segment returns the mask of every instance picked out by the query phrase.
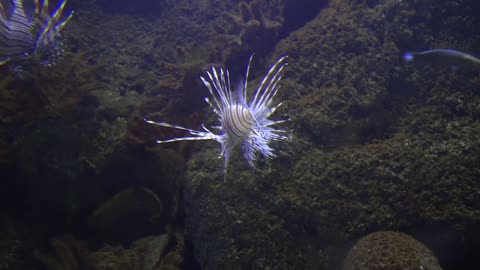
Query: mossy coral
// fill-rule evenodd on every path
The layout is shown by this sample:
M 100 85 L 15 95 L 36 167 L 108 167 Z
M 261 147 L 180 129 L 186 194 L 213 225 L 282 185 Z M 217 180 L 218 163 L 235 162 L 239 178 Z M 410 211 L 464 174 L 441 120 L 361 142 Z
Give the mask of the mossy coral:
M 80 269 L 103 270 L 129 269 L 134 270 L 175 269 L 177 268 L 163 268 L 163 260 L 168 259 L 170 249 L 169 244 L 176 239 L 168 234 L 164 234 L 157 236 L 149 236 L 141 238 L 135 241 L 127 248 L 120 246 L 112 246 L 106 245 L 96 250 L 89 249 L 87 242 L 81 241 L 76 239 L 70 235 L 59 236 L 51 239 L 50 244 L 52 248 L 49 250 L 36 249 L 33 256 L 49 270 L 76 270 Z M 183 259 L 181 254 L 176 253 L 177 261 L 182 261 Z M 168 264 L 174 266 L 180 266 L 173 264 Z
M 47 69 L 43 68 L 35 69 L 34 80 L 34 84 L 37 90 L 44 100 L 46 112 L 52 116 L 58 116 L 71 110 L 88 94 L 92 91 L 105 88 L 105 84 L 97 80 L 91 80 L 96 77 L 100 79 L 103 66 L 96 61 L 96 56 L 91 52 L 80 52 L 78 53 L 67 53 L 64 60 L 55 66 Z
M 273 46 L 273 42 L 277 39 L 284 21 L 284 14 L 282 14 L 285 4 L 284 0 L 269 1 L 259 0 L 255 0 L 251 1 L 243 1 L 238 4 L 238 13 L 227 12 L 226 16 L 232 20 L 234 24 L 232 29 L 226 29 L 221 31 L 224 32 L 229 33 L 238 44 L 236 44 L 250 51 L 255 51 L 258 53 L 263 53 Z
M 134 188 L 124 190 L 116 194 L 111 199 L 104 203 L 95 210 L 89 218 L 88 222 L 91 232 L 97 235 L 97 239 L 101 239 L 108 242 L 121 242 L 130 241 L 139 237 L 152 230 L 152 227 L 158 227 L 162 226 L 162 222 L 161 218 L 163 210 L 163 206 L 161 201 L 154 192 L 144 187 Z M 115 224 L 124 224 L 128 226 L 115 227 Z
M 378 231 L 370 234 L 362 238 L 350 250 L 344 261 L 342 270 L 369 270 L 404 269 L 418 269 L 441 270 L 440 266 L 437 259 L 429 249 L 421 243 L 405 233 L 390 231 Z
M 434 228 L 443 224 L 453 233 L 469 224 L 478 229 L 480 222 L 478 206 L 480 194 L 471 191 L 479 189 L 479 170 L 475 169 L 480 156 L 480 141 L 472 135 L 479 132 L 477 105 L 480 99 L 474 88 L 479 76 L 467 71 L 459 73 L 429 65 L 406 65 L 400 58 L 407 46 L 418 46 L 443 36 L 424 30 L 443 19 L 435 15 L 436 22 L 429 21 L 437 10 L 441 9 L 447 22 L 449 2 L 388 1 L 334 1 L 313 20 L 278 43 L 271 58 L 289 54 L 289 64 L 282 87 L 290 90 L 278 96 L 285 101 L 285 110 L 278 111 L 289 115 L 294 137 L 291 143 L 275 145 L 280 149 L 278 157 L 267 164 L 263 164 L 253 173 L 241 162 L 233 163 L 229 171 L 232 180 L 222 186 L 213 181 L 219 177 L 211 146 L 206 145 L 191 160 L 187 176 L 186 199 L 192 216 L 188 220 L 200 264 L 212 269 L 221 269 L 227 260 L 213 260 L 206 255 L 221 252 L 221 258 L 226 257 L 232 268 L 256 267 L 261 259 L 264 266 L 280 269 L 305 268 L 306 262 L 334 246 L 379 229 L 414 231 L 419 223 Z M 478 36 L 480 22 L 471 11 L 466 20 L 470 22 L 462 44 L 473 42 L 472 36 Z M 256 232 L 269 230 L 255 229 L 251 224 L 259 221 L 272 227 L 278 237 L 263 232 L 260 245 Z M 247 252 L 234 256 L 253 247 L 272 247 L 268 251 L 256 250 L 255 255 Z M 268 260 L 280 254 L 288 259 L 274 263 Z M 464 0 L 460 6 L 477 6 L 476 2 Z M 297 260 L 287 257 L 290 253 L 300 254 Z M 227 243 L 236 243 L 233 249 Z
M 477 74 L 458 72 L 425 65 L 405 65 L 401 60 L 401 51 L 441 46 L 455 46 L 475 54 L 479 37 L 478 2 L 473 0 L 433 1 L 402 0 L 360 1 L 333 0 L 317 17 L 295 32 L 278 35 L 284 25 L 285 3 L 296 4 L 300 1 L 210 1 L 162 0 L 166 12 L 152 18 L 117 13 L 107 15 L 96 10 L 82 12 L 68 30 L 74 33 L 67 38 L 73 52 L 88 50 L 97 58 L 79 62 L 81 67 L 67 66 L 44 76 L 45 80 L 30 89 L 45 89 L 45 96 L 10 90 L 19 86 L 9 77 L 1 82 L 1 123 L 8 124 L 3 131 L 2 146 L 12 140 L 21 146 L 16 162 L 22 175 L 31 177 L 27 191 L 33 191 L 26 204 L 28 208 L 47 197 L 74 208 L 82 195 L 88 200 L 94 195 L 79 188 L 98 191 L 98 183 L 120 189 L 147 181 L 162 198 L 174 197 L 164 206 L 174 217 L 181 203 L 182 157 L 153 146 L 157 131 L 141 125 L 145 116 L 152 116 L 193 127 L 202 122 L 205 91 L 197 76 L 213 65 L 234 63 L 243 75 L 244 65 L 237 60 L 255 50 L 263 62 L 287 53 L 290 64 L 286 71 L 284 89 L 277 97 L 286 103 L 277 113 L 288 115 L 294 136 L 291 143 L 274 145 L 279 150 L 277 158 L 267 163 L 260 163 L 256 171 L 249 171 L 246 163 L 235 156 L 227 185 L 214 180 L 221 179 L 217 145 L 192 143 L 184 157 L 194 153 L 189 165 L 185 187 L 187 234 L 192 237 L 197 258 L 202 267 L 211 269 L 311 269 L 306 265 L 318 257 L 329 260 L 328 249 L 378 229 L 414 230 L 419 222 L 430 228 L 441 224 L 463 236 L 463 230 L 478 231 L 480 198 L 478 178 L 480 116 Z M 138 269 L 138 258 L 133 250 L 118 246 L 105 248 L 90 256 L 104 269 Z M 65 87 L 63 76 L 81 76 L 84 69 L 98 85 L 80 84 L 94 90 L 89 92 L 86 102 L 78 104 L 86 90 L 75 93 L 73 88 Z M 179 246 L 172 250 L 165 250 L 164 267 L 172 270 L 182 263 Z M 47 100 L 54 105 L 48 115 L 63 116 L 32 125 Z M 46 208 L 36 212 L 51 225 L 52 218 L 68 219 Z M 26 122 L 21 137 L 9 128 Z M 54 254 L 57 265 L 64 263 L 59 257 L 71 255 Z M 53 85 L 58 78 L 60 86 Z

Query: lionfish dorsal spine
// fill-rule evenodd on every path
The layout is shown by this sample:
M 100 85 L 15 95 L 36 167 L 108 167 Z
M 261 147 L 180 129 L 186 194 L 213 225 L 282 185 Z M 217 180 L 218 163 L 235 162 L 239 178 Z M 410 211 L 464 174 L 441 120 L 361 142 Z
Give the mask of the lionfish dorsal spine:
M 255 94 L 254 98 L 250 104 L 251 110 L 258 111 L 269 106 L 264 106 L 270 103 L 276 93 L 276 87 L 278 83 L 282 78 L 281 74 L 284 68 L 288 64 L 283 61 L 286 59 L 286 56 L 283 56 L 271 67 L 262 81 L 260 85 Z
M 243 92 L 242 99 L 244 101 L 246 101 L 247 97 L 248 81 L 248 80 L 250 69 L 251 63 L 254 55 L 253 53 L 250 57 L 247 65 L 245 77 L 243 89 L 242 94 Z

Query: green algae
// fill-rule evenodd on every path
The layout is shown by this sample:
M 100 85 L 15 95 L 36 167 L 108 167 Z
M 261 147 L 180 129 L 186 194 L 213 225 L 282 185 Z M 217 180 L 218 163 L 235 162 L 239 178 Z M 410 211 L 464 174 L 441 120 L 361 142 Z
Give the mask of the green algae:
M 475 53 L 478 43 L 472 36 L 478 35 L 478 21 L 472 13 L 474 1 L 339 1 L 332 1 L 318 16 L 296 31 L 279 35 L 283 21 L 281 8 L 287 1 L 250 1 L 237 4 L 233 1 L 164 1 L 165 7 L 158 18 L 144 18 L 127 14 L 104 14 L 95 10 L 82 13 L 71 25 L 74 34 L 68 38 L 73 50 L 90 49 L 99 59 L 85 71 L 65 68 L 67 76 L 93 75 L 86 77 L 100 83 L 91 85 L 76 79 L 86 88 L 78 96 L 62 82 L 58 96 L 53 96 L 52 101 L 60 101 L 65 93 L 65 106 L 58 106 L 63 121 L 36 123 L 35 133 L 16 137 L 22 167 L 30 176 L 41 170 L 57 179 L 42 182 L 39 197 L 52 195 L 56 202 L 68 202 L 74 222 L 85 204 L 93 208 L 113 195 L 87 192 L 111 185 L 120 188 L 147 182 L 165 203 L 169 224 L 174 224 L 182 203 L 179 186 L 185 184 L 186 233 L 193 241 L 196 257 L 203 268 L 210 269 L 329 269 L 342 254 L 331 254 L 336 247 L 378 229 L 414 231 L 418 222 L 433 228 L 443 225 L 462 235 L 478 229 L 480 200 L 478 192 L 479 124 L 478 75 L 427 66 L 404 65 L 400 55 L 405 49 L 445 46 L 455 46 Z M 284 125 L 292 130 L 293 141 L 274 145 L 279 157 L 268 161 L 261 161 L 256 170 L 250 170 L 238 151 L 232 156 L 227 183 L 223 183 L 217 144 L 168 145 L 179 152 L 152 147 L 155 138 L 173 135 L 144 126 L 143 118 L 174 119 L 176 124 L 188 123 L 192 128 L 201 124 L 209 112 L 203 101 L 206 92 L 197 77 L 213 65 L 234 63 L 234 70 L 243 70 L 246 59 L 255 50 L 261 66 L 280 55 L 289 55 L 289 65 L 278 98 L 287 101 L 277 112 L 292 119 Z M 14 94 L 2 90 L 2 123 L 30 122 L 40 109 L 19 112 Z M 106 248 L 97 260 L 112 261 L 132 267 L 128 251 Z M 181 175 L 184 160 L 190 160 L 185 181 Z M 9 78 L 2 81 L 2 89 L 12 88 Z M 81 194 L 92 195 L 94 202 L 82 200 Z M 178 264 L 178 254 L 172 254 L 172 264 Z M 52 94 L 59 89 L 46 82 Z M 65 191 L 79 195 L 67 198 Z M 450 16 L 449 11 L 467 16 Z
M 324 261 L 312 264 L 328 269 L 340 255 L 328 253 L 329 248 L 378 229 L 416 231 L 416 224 L 428 224 L 432 227 L 447 226 L 451 231 L 463 233 L 467 224 L 479 224 L 478 199 L 478 171 L 475 164 L 479 159 L 480 145 L 474 135 L 478 129 L 475 105 L 479 99 L 474 89 L 477 76 L 471 73 L 453 73 L 449 70 L 425 66 L 413 67 L 401 63 L 401 53 L 409 43 L 423 44 L 434 38 L 441 39 L 448 35 L 422 31 L 423 27 L 439 22 L 441 16 L 429 16 L 443 7 L 441 3 L 410 1 L 334 1 L 313 20 L 278 43 L 272 56 L 289 55 L 289 64 L 279 96 L 287 102 L 279 114 L 288 114 L 294 135 L 292 142 L 275 146 L 280 156 L 268 162 L 259 164 L 259 169 L 250 171 L 240 159 L 233 156 L 227 184 L 221 186 L 214 156 L 215 152 L 211 146 L 203 146 L 190 162 L 187 180 L 187 221 L 202 266 L 220 270 L 226 261 L 206 256 L 217 251 L 220 257 L 228 256 L 229 267 L 236 269 L 269 267 L 273 269 L 304 268 L 317 260 Z M 476 33 L 477 20 L 470 18 L 469 33 Z M 274 235 L 261 226 L 262 222 L 275 229 Z M 473 3 L 464 0 L 464 7 Z M 251 230 L 262 232 L 261 237 Z M 269 247 L 265 253 L 262 247 Z

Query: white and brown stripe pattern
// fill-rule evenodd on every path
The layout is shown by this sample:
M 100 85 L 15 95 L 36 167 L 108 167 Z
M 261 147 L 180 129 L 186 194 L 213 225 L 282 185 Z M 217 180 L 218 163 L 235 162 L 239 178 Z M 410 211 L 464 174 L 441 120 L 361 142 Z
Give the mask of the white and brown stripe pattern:
M 33 61 L 45 66 L 49 66 L 57 62 L 58 58 L 63 54 L 62 42 L 60 40 L 60 32 L 71 18 L 74 12 L 69 13 L 63 21 L 61 19 L 67 0 L 61 0 L 58 6 L 50 16 L 48 11 L 49 7 L 49 0 L 33 0 L 34 8 L 30 13 L 26 11 L 23 0 L 0 0 L 0 65 L 11 63 L 17 66 L 24 66 L 29 64 Z
M 250 110 L 246 106 L 239 104 L 234 104 L 227 107 L 224 111 L 221 118 L 222 126 L 225 130 L 225 132 L 229 133 L 231 136 L 235 136 L 235 138 L 240 140 L 248 136 L 252 132 L 254 125 L 254 119 L 252 114 Z
M 211 94 L 211 99 L 205 98 L 206 102 L 210 105 L 214 113 L 219 116 L 220 126 L 213 127 L 221 129 L 222 134 L 215 134 L 204 126 L 202 131 L 195 130 L 162 122 L 157 122 L 145 119 L 147 123 L 188 131 L 192 136 L 162 140 L 157 140 L 157 143 L 164 143 L 191 140 L 215 140 L 221 144 L 220 157 L 224 157 L 224 180 L 226 180 L 227 167 L 232 151 L 236 145 L 242 145 L 243 153 L 249 164 L 253 167 L 258 154 L 268 158 L 274 157 L 273 149 L 269 145 L 270 141 L 288 139 L 289 135 L 283 130 L 271 127 L 286 120 L 280 120 L 276 121 L 268 119 L 283 102 L 273 103 L 273 99 L 280 87 L 279 83 L 282 78 L 282 73 L 286 63 L 286 57 L 281 57 L 269 70 L 257 89 L 251 102 L 246 102 L 248 75 L 252 56 L 247 67 L 245 83 L 238 89 L 236 94 L 231 90 L 229 72 L 213 68 L 207 74 L 207 78 L 201 77 L 201 79 Z
M 32 53 L 35 43 L 32 33 L 33 27 L 33 22 L 32 18 L 27 17 L 21 0 L 13 0 L 13 2 L 0 5 L 0 64 L 15 61 L 23 61 Z M 5 7 L 8 7 L 11 6 L 11 11 L 6 10 Z

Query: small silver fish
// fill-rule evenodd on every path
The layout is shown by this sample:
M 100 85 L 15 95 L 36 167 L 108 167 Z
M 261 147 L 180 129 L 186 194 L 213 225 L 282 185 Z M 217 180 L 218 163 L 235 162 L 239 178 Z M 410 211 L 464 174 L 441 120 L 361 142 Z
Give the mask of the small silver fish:
M 404 61 L 410 62 L 418 59 L 419 60 L 429 61 L 442 63 L 454 66 L 466 66 L 464 65 L 474 66 L 480 68 L 480 59 L 474 56 L 464 52 L 456 50 L 450 49 L 433 49 L 425 51 L 417 52 L 406 52 L 403 57 Z
M 145 119 L 146 123 L 188 131 L 192 136 L 163 140 L 157 140 L 157 143 L 164 143 L 195 140 L 214 140 L 221 144 L 220 157 L 224 157 L 224 182 L 226 179 L 227 167 L 233 148 L 240 144 L 243 149 L 243 154 L 250 166 L 254 167 L 254 162 L 259 154 L 267 158 L 275 157 L 274 150 L 269 144 L 273 141 L 285 140 L 290 138 L 287 131 L 272 127 L 287 120 L 274 120 L 268 119 L 283 102 L 274 102 L 274 98 L 280 87 L 279 82 L 281 81 L 284 68 L 287 64 L 285 56 L 278 59 L 269 70 L 255 92 L 252 100 L 248 103 L 247 96 L 247 86 L 249 70 L 252 58 L 251 56 L 246 71 L 246 77 L 243 84 L 233 91 L 231 87 L 228 70 L 212 68 L 210 72 L 207 71 L 207 77 L 199 77 L 210 92 L 211 98 L 204 98 L 218 118 L 220 125 L 211 127 L 220 131 L 219 133 L 214 133 L 209 129 L 202 125 L 203 130 L 195 130 L 162 122 Z

